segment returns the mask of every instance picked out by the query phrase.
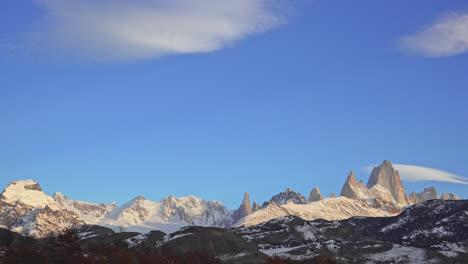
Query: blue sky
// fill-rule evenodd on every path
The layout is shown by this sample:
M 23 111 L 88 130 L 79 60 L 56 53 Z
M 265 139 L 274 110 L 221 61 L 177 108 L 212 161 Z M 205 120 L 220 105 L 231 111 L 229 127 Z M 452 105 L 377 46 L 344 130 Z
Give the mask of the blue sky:
M 449 172 L 465 183 L 468 176 L 468 73 L 468 4 L 464 1 L 286 1 L 244 0 L 218 7 L 212 0 L 195 0 L 195 6 L 187 6 L 187 0 L 177 0 L 170 4 L 162 0 L 139 0 L 128 6 L 121 0 L 103 1 L 98 5 L 90 1 L 66 0 L 21 0 L 1 2 L 0 10 L 0 186 L 5 187 L 10 181 L 30 178 L 39 182 L 48 194 L 60 191 L 71 198 L 95 202 L 126 202 L 140 193 L 150 200 L 158 200 L 168 195 L 180 196 L 191 195 L 220 201 L 232 209 L 240 204 L 244 191 L 248 191 L 252 199 L 262 202 L 288 187 L 307 195 L 317 185 L 327 197 L 332 191 L 338 195 L 350 169 L 366 183 L 369 173 L 365 168 L 387 159 L 394 163 L 421 166 Z M 468 198 L 468 184 L 426 180 L 426 176 L 402 175 L 407 192 L 422 191 L 424 187 L 435 186 L 439 192 L 454 192 L 464 199 Z

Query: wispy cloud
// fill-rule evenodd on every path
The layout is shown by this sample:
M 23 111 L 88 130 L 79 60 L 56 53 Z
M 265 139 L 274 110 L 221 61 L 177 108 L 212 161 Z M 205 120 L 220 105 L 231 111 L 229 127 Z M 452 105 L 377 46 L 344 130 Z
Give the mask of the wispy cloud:
M 467 52 L 468 50 L 468 13 L 459 13 L 446 14 L 439 18 L 431 25 L 425 28 L 413 35 L 407 36 L 400 39 L 401 46 L 406 50 L 420 54 L 429 57 L 439 57 L 450 56 Z
M 280 11 L 279 3 L 285 4 L 285 0 L 280 1 L 268 0 L 115 0 L 36 0 L 46 11 L 46 18 L 41 28 L 32 34 L 35 43 L 55 49 L 74 54 L 96 56 L 101 58 L 120 59 L 148 58 L 176 54 L 198 53 L 215 51 L 223 48 L 250 35 L 261 33 L 269 30 L 285 22 L 285 18 Z
M 398 164 L 393 164 L 394 169 L 399 171 L 400 176 L 402 180 L 411 181 L 436 181 L 456 183 L 464 184 L 468 184 L 468 178 L 463 177 L 444 171 L 437 169 L 419 166 L 412 165 Z M 365 171 L 371 172 L 373 168 L 377 166 L 377 165 L 373 166 L 368 166 L 364 167 Z

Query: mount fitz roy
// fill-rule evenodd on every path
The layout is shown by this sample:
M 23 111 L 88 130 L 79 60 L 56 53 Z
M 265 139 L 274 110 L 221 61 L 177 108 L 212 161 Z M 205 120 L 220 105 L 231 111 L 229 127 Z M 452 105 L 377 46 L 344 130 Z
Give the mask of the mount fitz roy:
M 58 234 L 67 229 L 87 225 L 97 225 L 117 229 L 122 228 L 127 231 L 146 232 L 153 230 L 160 230 L 166 233 L 174 232 L 185 226 L 198 226 L 227 228 L 232 227 L 247 227 L 260 224 L 278 218 L 292 216 L 308 221 L 319 219 L 330 220 L 342 220 L 357 216 L 366 217 L 382 217 L 398 215 L 407 206 L 434 199 L 451 200 L 461 200 L 454 193 L 438 195 L 434 187 L 426 188 L 423 192 L 407 194 L 398 174 L 389 161 L 385 161 L 373 169 L 367 184 L 357 181 L 353 172 L 349 174 L 343 186 L 339 197 L 324 198 L 317 186 L 312 190 L 308 198 L 290 189 L 273 196 L 271 200 L 259 205 L 255 200 L 252 205 L 247 191 L 238 210 L 231 211 L 218 201 L 209 201 L 191 196 L 179 198 L 169 196 L 157 202 L 148 200 L 142 196 L 138 196 L 121 206 L 114 204 L 98 204 L 71 200 L 57 191 L 52 197 L 44 193 L 39 184 L 31 180 L 11 182 L 0 196 L 0 227 L 25 235 L 39 238 Z

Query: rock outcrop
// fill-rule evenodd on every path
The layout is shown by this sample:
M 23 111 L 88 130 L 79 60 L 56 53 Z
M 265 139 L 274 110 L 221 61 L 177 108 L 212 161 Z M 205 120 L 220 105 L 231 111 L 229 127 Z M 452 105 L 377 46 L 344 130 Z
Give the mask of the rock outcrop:
M 460 197 L 459 198 L 456 194 L 452 193 L 446 194 L 448 193 L 443 193 L 441 197 L 442 200 L 461 200 Z
M 260 209 L 260 205 L 254 200 L 252 207 L 252 211 L 258 211 L 256 210 Z
M 335 193 L 332 192 L 330 198 L 336 198 Z
M 232 222 L 234 223 L 246 216 L 252 213 L 252 209 L 250 201 L 248 192 L 245 192 L 244 194 L 244 198 L 239 208 L 233 212 L 232 218 Z
M 399 175 L 398 171 L 394 170 L 392 165 L 387 159 L 383 163 L 373 169 L 371 175 L 367 184 L 367 188 L 369 189 L 376 185 L 380 185 L 391 192 L 394 202 L 404 205 L 408 205 L 411 204 L 408 196 L 404 188 Z
M 368 198 L 368 190 L 366 186 L 363 182 L 358 182 L 356 179 L 353 171 L 351 171 L 348 176 L 346 181 L 342 188 L 341 192 L 341 196 L 342 196 L 355 199 L 364 199 Z
M 379 199 L 388 202 L 398 204 L 399 207 L 415 204 L 433 199 L 440 199 L 439 195 L 434 187 L 426 188 L 420 193 L 413 192 L 408 196 L 406 191 L 401 181 L 398 171 L 395 171 L 392 165 L 389 161 L 385 160 L 383 163 L 373 169 L 367 185 L 366 185 L 361 181 L 357 181 L 352 170 L 349 174 L 346 181 L 343 186 L 341 192 L 341 196 L 354 199 Z M 444 194 L 442 199 L 453 200 L 461 199 L 453 193 L 450 194 Z
M 413 191 L 409 196 L 409 200 L 411 204 L 415 204 L 420 202 L 419 198 L 415 192 Z
M 440 198 L 435 188 L 433 187 L 429 187 L 431 188 L 425 188 L 423 192 L 416 194 L 418 198 L 419 202 L 423 202 L 428 200 L 439 199 L 441 199 Z
M 377 184 L 368 189 L 366 185 L 361 181 L 357 181 L 352 170 L 349 174 L 341 192 L 341 196 L 354 199 L 380 199 L 384 201 L 391 202 L 395 202 L 392 195 L 388 189 L 381 185 Z
M 287 188 L 284 192 L 280 192 L 280 193 L 273 196 L 270 200 L 275 202 L 280 205 L 283 205 L 289 202 L 292 202 L 296 204 L 307 204 L 308 202 L 307 198 L 299 193 L 298 193 L 294 191 L 289 188 Z M 265 202 L 262 206 L 262 208 L 266 206 L 269 202 Z
M 320 191 L 318 187 L 315 187 L 311 192 L 309 196 L 309 202 L 318 201 L 324 199 L 324 198 Z

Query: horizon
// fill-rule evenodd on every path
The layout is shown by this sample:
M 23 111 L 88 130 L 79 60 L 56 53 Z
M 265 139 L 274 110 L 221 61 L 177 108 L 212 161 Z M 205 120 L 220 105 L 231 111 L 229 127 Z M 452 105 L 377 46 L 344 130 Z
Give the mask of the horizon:
M 369 166 L 388 160 L 401 169 L 400 176 L 407 192 L 420 192 L 433 185 L 439 194 L 453 192 L 463 199 L 468 199 L 468 103 L 468 74 L 468 4 L 464 1 L 436 2 L 399 0 L 385 3 L 363 0 L 360 4 L 318 0 L 308 2 L 256 0 L 229 1 L 209 0 L 184 1 L 136 0 L 130 3 L 121 0 L 97 2 L 86 0 L 53 1 L 26 0 L 5 2 L 0 5 L 0 86 L 0 170 L 2 191 L 12 181 L 29 178 L 40 184 L 46 194 L 61 192 L 72 200 L 121 205 L 139 195 L 156 202 L 170 195 L 180 197 L 192 195 L 207 200 L 217 200 L 231 210 L 238 208 L 245 191 L 260 204 L 288 188 L 308 197 L 312 188 L 318 187 L 324 196 L 339 195 L 349 172 L 354 171 L 357 179 L 367 183 Z

